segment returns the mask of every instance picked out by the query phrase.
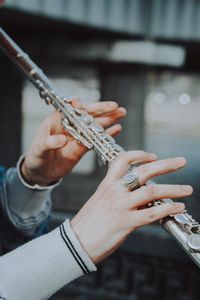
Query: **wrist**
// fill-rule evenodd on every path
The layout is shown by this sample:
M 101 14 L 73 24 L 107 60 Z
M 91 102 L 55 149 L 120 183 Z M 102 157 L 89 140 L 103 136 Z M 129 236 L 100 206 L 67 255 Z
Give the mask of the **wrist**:
M 23 178 L 28 184 L 33 185 L 37 184 L 41 186 L 47 186 L 51 184 L 50 180 L 45 180 L 45 178 L 40 176 L 40 175 L 33 171 L 28 168 L 26 162 L 24 158 L 20 167 L 20 172 Z
M 88 255 L 95 265 L 96 264 L 100 262 L 104 259 L 104 255 L 102 255 L 100 247 L 98 247 L 98 240 L 97 236 L 95 239 L 91 231 L 91 226 L 87 227 L 88 222 L 86 222 L 76 219 L 76 215 L 71 221 L 71 226 L 81 245 Z M 99 251 L 100 249 L 100 253 Z
M 36 172 L 31 171 L 27 166 L 26 164 L 26 160 L 24 155 L 22 155 L 19 160 L 17 164 L 17 170 L 18 176 L 23 185 L 30 189 L 35 189 L 40 190 L 47 189 L 51 189 L 59 185 L 62 180 L 62 178 L 58 180 L 53 182 L 52 180 L 44 180 L 45 177 L 43 177 Z

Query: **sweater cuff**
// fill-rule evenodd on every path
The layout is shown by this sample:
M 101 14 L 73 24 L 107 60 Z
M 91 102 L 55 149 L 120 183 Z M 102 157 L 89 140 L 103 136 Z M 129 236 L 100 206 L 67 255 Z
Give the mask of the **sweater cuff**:
M 60 232 L 61 236 L 67 247 L 73 256 L 79 266 L 84 274 L 94 271 L 97 269 L 93 262 L 80 243 L 71 226 L 69 219 L 67 219 L 60 227 Z
M 39 184 L 31 185 L 29 184 L 25 181 L 21 172 L 21 167 L 23 162 L 25 158 L 25 157 L 24 153 L 19 159 L 17 165 L 17 173 L 20 180 L 23 185 L 28 188 L 32 190 L 51 190 L 60 184 L 62 180 L 62 178 L 59 180 L 54 184 L 53 184 L 46 186 L 40 186 Z
M 0 295 L 6 299 L 19 300 L 17 299 L 24 300 L 47 299 L 64 286 L 73 280 L 81 276 L 85 273 L 82 268 L 84 265 L 84 270 L 91 271 L 95 271 L 96 267 L 81 246 L 70 225 L 69 220 L 66 220 L 62 225 L 51 232 L 34 240 L 1 257 L 0 258 L 0 274 L 1 282 Z

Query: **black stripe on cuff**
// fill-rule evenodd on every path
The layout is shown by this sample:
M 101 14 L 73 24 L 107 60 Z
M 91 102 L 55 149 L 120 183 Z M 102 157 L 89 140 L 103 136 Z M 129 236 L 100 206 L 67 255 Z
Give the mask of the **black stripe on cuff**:
M 63 240 L 72 254 L 78 264 L 82 270 L 84 274 L 90 273 L 89 272 L 89 271 L 87 267 L 82 259 L 74 247 L 72 243 L 67 235 L 63 225 L 62 223 L 59 227 L 61 236 Z

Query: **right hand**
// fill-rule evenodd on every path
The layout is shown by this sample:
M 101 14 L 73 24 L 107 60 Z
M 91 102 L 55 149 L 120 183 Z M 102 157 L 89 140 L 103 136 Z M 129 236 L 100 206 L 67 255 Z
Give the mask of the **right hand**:
M 71 222 L 72 227 L 80 242 L 95 264 L 103 260 L 117 249 L 132 231 L 142 226 L 158 220 L 171 214 L 181 213 L 185 207 L 183 203 L 164 203 L 160 205 L 147 208 L 146 205 L 156 199 L 173 198 L 178 198 L 190 195 L 192 194 L 192 187 L 187 185 L 167 185 L 161 184 L 144 186 L 145 182 L 155 176 L 178 170 L 186 164 L 186 160 L 181 157 L 155 161 L 155 157 L 151 154 L 141 151 L 131 151 L 120 153 L 118 157 L 110 167 L 106 176 L 99 186 L 97 190 L 73 219 Z M 134 160 L 134 163 L 143 162 L 148 162 L 136 168 L 141 187 L 134 191 L 130 191 L 122 184 L 121 179 L 126 173 L 130 165 Z
M 61 121 L 62 115 L 60 112 L 56 111 L 46 118 L 44 122 L 41 125 L 36 136 L 25 157 L 21 170 L 23 176 L 26 182 L 30 184 L 48 185 L 57 181 L 66 174 L 70 173 L 72 169 L 87 151 L 88 150 L 82 143 L 78 143 L 76 139 L 68 134 L 69 133 L 62 128 Z M 121 130 L 121 125 L 116 123 L 127 114 L 124 107 L 119 107 L 116 102 L 108 101 L 104 101 L 88 104 L 82 104 L 77 100 L 73 98 L 71 105 L 76 108 L 85 110 L 94 117 L 95 121 L 96 122 L 105 128 L 107 133 L 113 136 L 117 135 Z

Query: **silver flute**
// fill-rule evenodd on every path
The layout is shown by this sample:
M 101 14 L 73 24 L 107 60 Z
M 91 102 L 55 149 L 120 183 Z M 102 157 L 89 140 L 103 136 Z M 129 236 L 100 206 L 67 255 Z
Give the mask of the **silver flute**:
M 65 130 L 71 134 L 77 141 L 85 145 L 89 149 L 95 149 L 99 159 L 103 165 L 110 165 L 116 158 L 120 152 L 125 151 L 115 141 L 113 138 L 104 131 L 103 127 L 95 123 L 93 117 L 86 112 L 86 111 L 73 108 L 68 99 L 59 95 L 55 88 L 47 77 L 43 72 L 29 57 L 6 33 L 1 27 L 0 30 L 0 46 L 12 61 L 14 61 L 23 72 L 36 87 L 39 91 L 41 98 L 43 98 L 48 105 L 53 105 L 55 109 L 62 113 L 62 118 L 61 123 Z M 163 218 L 160 223 L 164 228 L 180 245 L 184 250 L 200 268 L 200 224 L 185 210 L 184 212 Z M 151 203 L 153 206 L 162 204 L 164 202 L 172 202 L 171 198 L 162 200 L 157 200 Z M 146 184 L 152 184 L 151 182 Z

